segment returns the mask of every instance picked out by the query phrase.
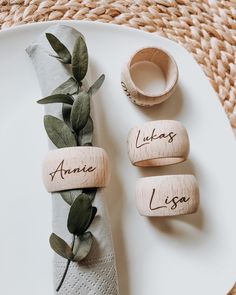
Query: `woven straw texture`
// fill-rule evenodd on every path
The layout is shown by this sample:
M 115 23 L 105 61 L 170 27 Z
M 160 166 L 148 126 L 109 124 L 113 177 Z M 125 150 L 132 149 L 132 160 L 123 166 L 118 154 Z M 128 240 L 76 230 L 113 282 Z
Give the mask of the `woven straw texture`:
M 128 0 L 124 1 L 104 0 L 95 1 L 83 0 L 60 0 L 56 1 L 48 0 L 0 0 L 0 25 L 2 29 L 12 26 L 27 23 L 40 21 L 66 19 L 81 20 L 91 20 L 125 25 L 151 32 L 155 32 L 163 36 L 178 42 L 191 52 L 204 71 L 220 98 L 222 104 L 236 134 L 236 20 L 236 0 L 199 0 L 195 1 L 183 0 L 138 0 L 134 1 Z
M 60 0 L 56 1 L 48 0 L 0 0 L 0 27 L 3 29 L 12 26 L 26 23 L 51 20 L 67 19 L 78 20 L 90 20 L 124 25 L 151 32 L 155 32 L 160 35 L 173 40 L 181 44 L 193 55 L 204 71 L 218 95 L 236 134 L 236 0 L 198 0 L 194 1 L 184 0 L 133 0 L 120 1 L 110 0 L 100 0 L 96 1 L 82 0 Z M 236 294 L 236 287 L 229 294 Z

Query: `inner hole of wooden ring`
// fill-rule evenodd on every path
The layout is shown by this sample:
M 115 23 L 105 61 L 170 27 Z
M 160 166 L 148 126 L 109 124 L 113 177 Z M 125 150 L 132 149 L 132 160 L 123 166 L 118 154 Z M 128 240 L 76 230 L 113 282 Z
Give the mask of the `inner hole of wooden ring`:
M 178 70 L 175 62 L 171 56 L 166 52 L 158 48 L 151 48 L 145 48 L 139 51 L 135 54 L 131 60 L 130 65 L 130 75 L 133 82 L 140 92 L 145 95 L 153 97 L 162 95 L 170 91 L 175 84 L 177 80 Z
M 144 160 L 138 161 L 134 163 L 135 166 L 144 167 L 150 167 L 161 166 L 174 164 L 182 162 L 185 160 L 184 157 L 164 157 L 162 158 L 156 158 Z

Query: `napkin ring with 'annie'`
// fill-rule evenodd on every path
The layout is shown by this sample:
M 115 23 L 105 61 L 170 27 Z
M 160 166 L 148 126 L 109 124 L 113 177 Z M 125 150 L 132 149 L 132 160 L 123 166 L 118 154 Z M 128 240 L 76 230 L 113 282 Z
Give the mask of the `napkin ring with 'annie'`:
M 49 151 L 44 161 L 43 168 L 43 181 L 48 192 L 56 192 L 66 190 L 82 188 L 98 188 L 107 186 L 110 178 L 110 174 L 108 157 L 104 149 L 96 147 L 85 146 L 83 147 L 70 147 Z

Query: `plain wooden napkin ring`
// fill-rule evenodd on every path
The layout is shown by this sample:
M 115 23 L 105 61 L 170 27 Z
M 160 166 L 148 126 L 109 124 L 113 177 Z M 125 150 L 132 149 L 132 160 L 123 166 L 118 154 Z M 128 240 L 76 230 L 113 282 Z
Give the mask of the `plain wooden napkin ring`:
M 196 179 L 193 175 L 170 175 L 168 176 L 159 176 L 142 178 L 137 181 L 136 188 L 136 202 L 137 208 L 140 214 L 144 216 L 169 216 L 190 214 L 196 212 L 199 206 L 199 190 L 198 185 Z
M 104 187 L 108 184 L 110 176 L 108 156 L 103 148 L 84 146 L 86 147 L 70 147 L 49 151 L 43 164 L 43 182 L 48 192 L 56 192 L 65 190 L 85 188 L 95 188 Z
M 143 167 L 159 166 L 172 164 L 182 162 L 186 160 L 188 156 L 189 152 L 189 141 L 188 134 L 186 129 L 179 121 L 169 120 L 160 120 L 156 121 L 151 121 L 135 127 L 131 129 L 128 135 L 128 152 L 130 160 L 133 165 Z
M 152 106 L 160 103 L 164 101 L 171 96 L 171 95 L 175 90 L 177 84 L 178 78 L 178 68 L 176 63 L 173 57 L 166 51 L 160 48 L 156 47 L 145 47 L 135 52 L 128 62 L 124 67 L 121 73 L 121 84 L 123 89 L 128 97 L 136 104 L 142 106 Z M 166 85 L 164 91 L 157 93 L 145 93 L 140 89 L 136 86 L 132 79 L 131 74 L 131 68 L 136 64 L 143 61 L 147 62 L 151 62 L 157 65 L 163 72 L 165 79 Z

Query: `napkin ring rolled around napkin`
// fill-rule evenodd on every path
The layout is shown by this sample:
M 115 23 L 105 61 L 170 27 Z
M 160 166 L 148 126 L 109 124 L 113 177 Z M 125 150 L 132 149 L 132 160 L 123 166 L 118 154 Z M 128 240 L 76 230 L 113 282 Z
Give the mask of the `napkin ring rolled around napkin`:
M 82 188 L 99 188 L 107 186 L 110 178 L 110 174 L 108 156 L 104 149 L 96 147 L 86 146 L 82 147 L 74 147 L 62 148 L 55 150 L 49 151 L 43 163 L 43 182 L 48 192 L 56 192 L 66 190 Z
M 199 206 L 199 191 L 198 184 L 195 177 L 192 175 L 169 175 L 167 176 L 160 176 L 148 177 L 142 178 L 137 181 L 136 188 L 136 202 L 137 208 L 140 214 L 144 216 L 157 216 L 155 217 L 182 215 L 195 213 Z
M 147 47 L 139 50 L 134 53 L 128 62 L 124 67 L 121 73 L 121 84 L 123 89 L 128 97 L 136 104 L 142 106 L 152 106 L 160 103 L 164 101 L 171 96 L 171 95 L 175 90 L 177 84 L 178 78 L 178 68 L 176 63 L 174 59 L 167 51 L 157 47 Z M 158 67 L 162 71 L 164 78 L 164 89 L 156 90 L 145 91 L 141 89 L 134 80 L 132 75 L 134 67 L 141 63 L 148 63 Z M 160 84 L 157 78 L 156 85 Z
M 159 120 L 157 121 L 151 121 L 135 127 L 131 129 L 128 135 L 128 152 L 131 163 L 136 166 L 145 167 L 160 166 L 173 164 L 185 161 L 187 159 L 189 152 L 189 141 L 188 134 L 186 129 L 179 121 L 167 120 Z

